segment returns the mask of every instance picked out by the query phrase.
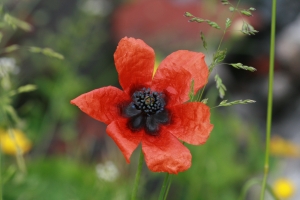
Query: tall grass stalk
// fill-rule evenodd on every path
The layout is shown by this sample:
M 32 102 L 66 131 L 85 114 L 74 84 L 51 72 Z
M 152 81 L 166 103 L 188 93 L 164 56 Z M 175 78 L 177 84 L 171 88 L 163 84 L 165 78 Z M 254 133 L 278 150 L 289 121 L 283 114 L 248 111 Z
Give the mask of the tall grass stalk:
M 169 188 L 171 183 L 169 179 L 170 175 L 169 173 L 166 173 L 163 184 L 161 189 L 160 194 L 158 199 L 160 200 L 164 200 L 167 196 L 168 194 L 167 190 L 168 192 L 168 188 Z
M 2 177 L 2 152 L 0 149 L 0 200 L 2 200 L 2 195 L 3 197 L 2 192 L 2 182 L 3 184 Z M 0 142 L 0 146 L 1 148 L 1 144 Z
M 23 153 L 21 148 L 17 142 L 17 140 L 15 134 L 14 129 L 10 128 L 8 128 L 8 132 L 10 137 L 13 141 L 14 145 L 16 149 L 16 156 L 17 164 L 20 170 L 23 174 L 26 174 L 27 172 L 25 161 L 24 156 L 23 158 Z
M 273 94 L 273 89 L 274 69 L 275 48 L 275 37 L 276 17 L 276 0 L 272 0 L 272 12 L 271 29 L 270 50 L 270 59 L 269 72 L 268 101 L 267 114 L 266 135 L 266 144 L 265 157 L 264 170 L 264 174 L 261 191 L 260 198 L 260 200 L 264 200 L 266 187 L 267 183 L 267 179 L 269 171 L 269 156 L 271 131 L 272 119 L 272 114 Z
M 139 159 L 138 168 L 137 170 L 135 179 L 134 188 L 132 193 L 131 200 L 136 200 L 137 198 L 138 187 L 139 187 L 141 173 L 143 165 L 144 157 L 144 155 L 141 148 Z

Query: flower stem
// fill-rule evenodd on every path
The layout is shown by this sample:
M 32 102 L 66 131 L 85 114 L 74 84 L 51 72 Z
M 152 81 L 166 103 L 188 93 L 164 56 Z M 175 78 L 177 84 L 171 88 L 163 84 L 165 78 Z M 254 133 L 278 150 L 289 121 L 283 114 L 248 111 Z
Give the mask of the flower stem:
M 141 173 L 143 165 L 144 155 L 142 151 L 142 148 L 141 150 L 139 159 L 138 168 L 136 174 L 135 180 L 134 187 L 131 198 L 131 200 L 136 200 L 138 189 L 139 184 L 140 180 Z
M 169 190 L 171 185 L 172 179 L 172 177 L 171 174 L 168 182 L 168 185 L 165 193 L 164 200 L 166 200 L 168 195 Z
M 165 176 L 163 184 L 160 192 L 159 199 L 160 200 L 164 200 L 166 198 L 167 194 L 167 190 L 168 186 L 166 185 L 168 185 L 169 175 L 171 174 L 167 173 L 166 172 L 166 176 Z
M 22 151 L 18 143 L 17 142 L 14 131 L 12 128 L 8 128 L 8 132 L 11 138 L 12 139 L 17 150 L 16 151 L 16 156 L 17 164 L 20 170 L 23 174 L 26 174 L 27 172 L 26 166 Z
M 204 86 L 201 91 L 200 95 L 198 95 L 198 99 L 196 96 L 196 101 L 199 101 L 200 102 L 202 97 L 207 84 L 205 85 Z
M 246 198 L 247 193 L 252 186 L 257 185 L 261 185 L 261 180 L 257 179 L 258 178 L 255 178 L 248 180 L 243 187 L 242 190 L 240 197 L 239 196 L 238 200 L 245 200 Z M 266 185 L 266 188 L 269 193 L 273 198 L 275 200 L 279 200 L 279 199 L 275 194 L 271 187 L 268 185 Z
M 0 149 L 0 200 L 2 200 L 2 195 L 3 197 L 2 192 L 2 152 Z M 0 142 L 0 146 L 1 148 L 1 144 Z
M 272 117 L 272 109 L 273 93 L 273 89 L 274 69 L 275 47 L 275 35 L 276 15 L 276 0 L 272 0 L 272 18 L 271 25 L 270 54 L 269 76 L 268 101 L 267 115 L 266 136 L 266 146 L 265 157 L 264 170 L 264 174 L 261 191 L 260 198 L 260 200 L 264 200 L 266 186 L 267 184 L 267 178 L 269 170 L 269 155 L 271 131 Z
M 13 142 L 16 149 L 16 158 L 17 164 L 19 168 L 20 171 L 24 174 L 28 173 L 27 172 L 25 161 L 24 156 L 23 158 L 23 153 L 21 149 L 21 148 L 17 142 L 15 135 L 15 131 L 14 130 L 10 124 L 8 118 L 9 118 L 7 113 L 4 112 L 4 116 L 5 120 L 3 121 L 7 121 L 8 126 L 7 130 L 9 135 Z

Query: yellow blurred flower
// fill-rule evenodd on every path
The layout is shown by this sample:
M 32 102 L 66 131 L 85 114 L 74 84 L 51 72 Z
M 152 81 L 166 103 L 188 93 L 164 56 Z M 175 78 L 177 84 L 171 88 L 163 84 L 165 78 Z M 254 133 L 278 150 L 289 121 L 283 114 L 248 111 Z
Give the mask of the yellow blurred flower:
M 274 188 L 273 188 L 276 195 L 278 197 L 281 199 L 285 199 L 290 197 L 294 194 L 295 190 L 295 186 L 294 185 L 291 181 L 287 179 L 282 178 L 277 180 L 276 180 L 274 184 Z
M 14 134 L 14 138 L 11 137 L 11 134 L 9 134 L 8 130 L 6 130 L 0 129 L 0 138 L 1 150 L 6 154 L 12 155 L 16 155 L 18 148 L 20 149 L 22 154 L 24 154 L 28 152 L 31 148 L 31 143 L 28 138 L 27 138 L 23 132 L 17 129 L 11 129 L 11 132 L 13 136 Z
M 300 157 L 300 147 L 297 145 L 289 141 L 284 139 L 279 136 L 276 135 L 271 138 L 270 147 L 270 151 L 271 155 L 277 156 L 294 157 Z

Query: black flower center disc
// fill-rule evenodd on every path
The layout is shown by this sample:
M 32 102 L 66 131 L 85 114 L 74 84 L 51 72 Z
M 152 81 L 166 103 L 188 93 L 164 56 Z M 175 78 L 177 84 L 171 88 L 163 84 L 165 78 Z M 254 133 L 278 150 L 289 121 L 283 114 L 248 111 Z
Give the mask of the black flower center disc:
M 129 118 L 129 126 L 134 130 L 138 130 L 144 128 L 147 134 L 154 135 L 158 134 L 160 124 L 166 124 L 169 120 L 168 112 L 164 109 L 165 105 L 164 97 L 163 93 L 160 93 L 143 88 L 142 90 L 139 90 L 133 93 L 132 98 L 132 102 L 124 108 L 123 112 L 126 117 Z

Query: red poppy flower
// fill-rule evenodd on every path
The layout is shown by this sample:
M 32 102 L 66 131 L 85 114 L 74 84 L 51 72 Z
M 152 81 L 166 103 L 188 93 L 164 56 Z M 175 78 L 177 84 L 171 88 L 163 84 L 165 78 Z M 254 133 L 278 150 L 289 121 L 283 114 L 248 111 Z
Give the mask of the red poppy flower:
M 143 152 L 147 166 L 151 171 L 160 172 L 177 173 L 188 169 L 191 164 L 191 155 L 189 150 L 184 146 L 180 140 L 190 144 L 197 145 L 205 143 L 208 138 L 213 126 L 210 122 L 210 108 L 201 102 L 187 102 L 192 80 L 194 80 L 194 86 L 195 92 L 207 83 L 208 75 L 208 69 L 202 53 L 193 52 L 185 50 L 180 50 L 171 54 L 162 61 L 157 70 L 154 76 L 153 75 L 155 56 L 153 49 L 146 44 L 142 40 L 124 37 L 119 43 L 114 56 L 116 68 L 119 75 L 119 81 L 124 91 L 112 86 L 103 87 L 81 95 L 70 102 L 92 117 L 107 124 L 107 133 L 116 143 L 124 155 L 129 164 L 131 155 L 141 142 Z

